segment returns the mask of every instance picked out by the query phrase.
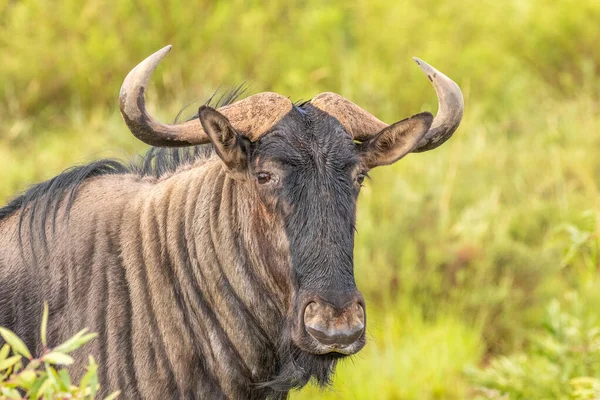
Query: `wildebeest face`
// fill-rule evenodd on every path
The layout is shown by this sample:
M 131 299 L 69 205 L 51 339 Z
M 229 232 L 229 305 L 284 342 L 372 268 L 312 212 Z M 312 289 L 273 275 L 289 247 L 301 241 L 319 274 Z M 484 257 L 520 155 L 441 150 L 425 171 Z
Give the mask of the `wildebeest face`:
M 289 271 L 294 290 L 290 295 L 291 309 L 287 328 L 295 345 L 302 350 L 314 354 L 339 353 L 345 355 L 354 354 L 364 346 L 366 318 L 364 299 L 356 287 L 353 270 L 353 256 L 356 204 L 361 185 L 368 169 L 395 161 L 411 150 L 431 124 L 432 116 L 426 113 L 390 126 L 370 140 L 357 144 L 337 119 L 308 103 L 299 107 L 295 107 L 258 141 L 252 142 L 239 133 L 215 110 L 205 107 L 200 110 L 199 117 L 206 132 L 215 146 L 218 154 L 231 171 L 244 177 L 254 188 L 263 206 L 281 220 L 288 243 L 291 263 Z
M 283 219 L 290 250 L 291 268 L 291 279 L 294 285 L 293 299 L 289 327 L 293 341 L 300 348 L 311 353 L 321 354 L 335 352 L 352 355 L 364 345 L 365 315 L 364 301 L 356 287 L 353 274 L 353 250 L 356 201 L 365 172 L 358 156 L 354 142 L 337 120 L 309 105 L 291 111 L 273 130 L 250 148 L 250 173 L 255 177 L 263 202 L 270 205 L 275 213 Z

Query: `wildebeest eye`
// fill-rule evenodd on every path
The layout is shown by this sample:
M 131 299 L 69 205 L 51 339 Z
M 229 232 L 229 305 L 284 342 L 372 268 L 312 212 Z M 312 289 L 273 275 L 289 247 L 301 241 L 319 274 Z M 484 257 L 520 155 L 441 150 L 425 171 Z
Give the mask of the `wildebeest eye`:
M 267 172 L 260 172 L 256 174 L 256 179 L 259 184 L 264 184 L 268 183 L 271 179 L 271 174 Z
M 363 173 L 359 173 L 356 178 L 356 182 L 360 185 L 362 185 L 366 176 L 367 175 Z

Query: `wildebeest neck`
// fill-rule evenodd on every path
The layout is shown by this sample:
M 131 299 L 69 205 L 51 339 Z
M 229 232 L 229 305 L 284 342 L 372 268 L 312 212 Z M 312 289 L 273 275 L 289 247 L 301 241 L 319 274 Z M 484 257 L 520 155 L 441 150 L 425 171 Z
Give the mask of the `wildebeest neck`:
M 270 379 L 276 371 L 278 343 L 287 312 L 290 288 L 288 246 L 285 234 L 275 218 L 263 213 L 248 185 L 231 177 L 220 162 L 216 161 L 195 169 L 175 175 L 151 190 L 151 194 L 140 195 L 141 232 L 153 232 L 142 237 L 144 263 L 152 270 L 147 273 L 160 278 L 149 283 L 148 296 L 170 306 L 157 308 L 157 323 L 165 334 L 166 354 L 176 375 L 186 376 L 186 368 L 192 367 L 181 362 L 186 359 L 180 351 L 195 352 L 211 377 L 219 377 L 218 383 L 226 392 L 246 397 L 250 394 L 238 391 Z

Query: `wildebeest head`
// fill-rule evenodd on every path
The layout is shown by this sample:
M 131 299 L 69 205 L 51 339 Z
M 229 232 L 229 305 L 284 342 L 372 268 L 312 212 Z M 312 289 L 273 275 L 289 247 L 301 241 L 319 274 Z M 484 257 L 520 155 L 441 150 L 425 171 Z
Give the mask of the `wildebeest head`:
M 439 98 L 439 111 L 435 118 L 428 111 L 389 125 L 335 93 L 324 93 L 303 104 L 295 105 L 287 98 L 273 93 L 261 93 L 216 110 L 206 106 L 201 107 L 197 118 L 180 125 L 166 125 L 155 120 L 147 113 L 144 103 L 144 93 L 151 73 L 169 50 L 169 46 L 149 57 L 129 73 L 121 90 L 121 109 L 124 119 L 135 136 L 151 145 L 167 147 L 212 143 L 229 173 L 258 196 L 257 206 L 267 210 L 270 216 L 279 220 L 289 248 L 289 280 L 292 284 L 287 303 L 290 307 L 285 333 L 300 352 L 331 357 L 354 354 L 364 346 L 366 319 L 364 299 L 356 287 L 353 271 L 353 255 L 356 203 L 362 182 L 370 169 L 395 162 L 409 153 L 433 149 L 448 139 L 459 125 L 463 111 L 463 99 L 459 87 L 444 75 L 420 60 L 414 59 L 433 84 Z

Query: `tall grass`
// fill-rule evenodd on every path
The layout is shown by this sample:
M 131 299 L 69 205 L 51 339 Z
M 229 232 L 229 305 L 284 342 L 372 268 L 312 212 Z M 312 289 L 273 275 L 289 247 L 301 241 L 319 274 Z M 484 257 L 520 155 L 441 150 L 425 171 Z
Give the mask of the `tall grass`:
M 360 197 L 356 249 L 356 279 L 367 300 L 369 344 L 361 353 L 340 365 L 333 389 L 323 392 L 308 387 L 295 398 L 348 398 L 423 399 L 475 397 L 482 380 L 464 372 L 494 364 L 498 357 L 534 353 L 534 338 L 543 336 L 548 304 L 564 300 L 565 293 L 577 293 L 585 319 L 594 315 L 600 304 L 599 256 L 600 204 L 600 53 L 596 48 L 600 30 L 600 1 L 582 0 L 575 5 L 569 0 L 477 1 L 402 0 L 270 2 L 158 2 L 143 0 L 132 2 L 0 0 L 0 158 L 2 162 L 0 201 L 33 183 L 53 176 L 70 165 L 105 156 L 126 157 L 145 148 L 131 137 L 118 114 L 117 94 L 122 79 L 134 64 L 169 42 L 175 46 L 156 73 L 149 92 L 151 107 L 164 121 L 170 121 L 185 104 L 204 100 L 219 87 L 250 81 L 250 93 L 269 90 L 306 100 L 322 91 L 337 91 L 389 122 L 436 107 L 435 93 L 409 57 L 418 55 L 452 77 L 462 86 L 466 101 L 465 119 L 452 140 L 433 152 L 411 155 L 392 167 L 375 170 Z M 566 393 L 555 380 L 540 380 L 557 393 Z

